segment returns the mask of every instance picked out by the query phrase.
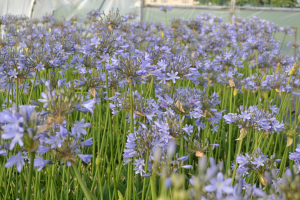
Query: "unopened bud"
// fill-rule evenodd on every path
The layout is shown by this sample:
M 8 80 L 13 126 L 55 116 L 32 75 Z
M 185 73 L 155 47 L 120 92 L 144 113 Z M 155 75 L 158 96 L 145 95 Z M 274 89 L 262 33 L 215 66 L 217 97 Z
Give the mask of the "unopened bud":
M 290 75 L 293 75 L 296 71 L 296 69 L 294 65 L 293 67 L 290 71 Z
M 235 88 L 233 94 L 235 97 L 239 92 L 239 90 Z
M 101 161 L 101 157 L 99 156 L 97 156 L 96 161 L 96 165 L 100 165 L 102 160 Z
M 69 101 L 68 97 L 65 97 L 64 99 L 64 103 L 68 103 Z
M 263 98 L 266 99 L 268 99 L 268 92 L 264 92 L 263 94 Z
M 247 92 L 246 88 L 243 86 L 241 88 L 244 93 Z
M 172 182 L 174 186 L 174 187 L 178 189 L 179 188 L 183 185 L 185 180 L 185 176 L 181 174 L 177 174 L 173 173 L 171 176 Z
M 262 175 L 261 174 L 260 179 L 261 183 L 265 186 L 267 183 L 267 179 Z
M 222 91 L 221 87 L 218 92 L 218 95 L 221 96 L 222 92 Z
M 266 79 L 266 75 L 265 73 L 262 79 L 264 82 Z
M 290 184 L 290 188 L 293 190 L 295 190 L 297 187 L 297 185 L 293 182 Z
M 108 166 L 107 169 L 107 174 L 110 175 L 111 171 L 110 166 Z

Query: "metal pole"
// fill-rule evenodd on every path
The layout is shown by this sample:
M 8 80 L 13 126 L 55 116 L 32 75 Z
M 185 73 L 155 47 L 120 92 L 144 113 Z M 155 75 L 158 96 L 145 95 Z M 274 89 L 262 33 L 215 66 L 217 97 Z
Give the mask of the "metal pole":
M 297 39 L 297 27 L 294 27 L 294 41 L 295 45 L 294 52 L 294 61 L 296 64 L 296 53 L 297 47 L 296 49 Z
M 229 20 L 231 24 L 233 23 L 233 19 L 235 8 L 235 0 L 231 0 L 230 11 L 230 20 Z
M 140 21 L 142 24 L 143 20 L 143 12 L 144 4 L 144 0 L 141 0 L 140 11 Z
M 23 5 L 22 12 L 22 16 L 24 14 L 24 10 L 25 2 L 27 1 L 24 0 Z
M 101 10 L 106 0 L 103 0 L 102 3 L 99 8 L 98 11 L 102 11 Z
M 29 15 L 30 19 L 32 19 L 32 18 L 34 7 L 36 0 L 32 0 L 31 7 Z

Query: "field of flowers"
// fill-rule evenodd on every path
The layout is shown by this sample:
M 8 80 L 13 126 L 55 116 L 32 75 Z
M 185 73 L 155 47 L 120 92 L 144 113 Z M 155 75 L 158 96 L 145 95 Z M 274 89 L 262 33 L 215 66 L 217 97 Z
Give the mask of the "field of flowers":
M 291 52 L 288 56 L 281 52 L 283 42 L 273 38 L 279 32 L 292 35 L 294 30 L 289 27 L 280 27 L 267 21 L 254 17 L 250 20 L 235 17 L 232 24 L 226 24 L 219 18 L 204 14 L 188 21 L 178 18 L 167 21 L 167 8 L 162 8 L 166 15 L 166 23 L 134 22 L 137 16 L 132 13 L 122 17 L 116 9 L 106 14 L 94 11 L 89 12 L 83 21 L 75 17 L 67 20 L 46 16 L 40 19 L 31 19 L 20 16 L 5 15 L 0 18 L 1 35 L 0 48 L 0 199 L 41 200 L 71 199 L 106 200 L 139 200 L 150 199 L 154 200 L 217 199 L 237 200 L 248 199 L 300 199 L 300 146 L 298 142 L 300 71 L 299 42 L 290 43 Z

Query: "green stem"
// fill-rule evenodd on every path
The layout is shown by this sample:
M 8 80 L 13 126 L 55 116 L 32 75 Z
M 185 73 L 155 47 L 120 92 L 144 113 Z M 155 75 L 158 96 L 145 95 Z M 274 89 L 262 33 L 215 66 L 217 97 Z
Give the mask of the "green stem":
M 35 156 L 35 152 L 30 152 L 30 162 L 29 171 L 28 180 L 27 189 L 26 196 L 26 200 L 30 200 L 31 192 L 31 185 L 33 173 L 34 170 L 33 169 L 34 160 Z
M 103 200 L 102 184 L 101 181 L 101 168 L 100 167 L 102 166 L 98 165 L 98 174 L 97 172 L 98 176 L 98 184 L 100 196 L 100 199 Z
M 245 131 L 241 133 L 244 135 L 242 136 L 240 141 L 239 142 L 239 146 L 238 151 L 236 155 L 239 155 L 241 151 L 242 144 L 245 133 Z M 235 160 L 235 167 L 233 173 L 232 180 L 234 181 L 235 180 L 235 176 L 237 168 L 237 163 Z
M 87 199 L 88 200 L 95 200 L 97 199 L 93 196 L 90 196 L 91 194 L 86 186 L 82 180 L 79 172 L 75 163 L 73 161 L 72 164 L 72 168 L 77 178 L 77 180 L 79 183 L 83 191 L 85 196 Z
M 259 76 L 258 62 L 258 52 L 256 48 L 255 52 L 256 60 L 256 64 L 257 76 Z
M 18 87 L 19 83 L 19 79 L 17 77 L 16 84 L 16 105 L 18 110 L 19 104 L 19 85 Z
M 28 99 L 28 103 L 26 104 L 29 104 L 31 99 L 32 94 L 34 87 L 37 75 L 37 68 L 35 71 L 35 74 L 33 82 L 31 88 L 30 94 Z
M 281 50 L 286 36 L 286 35 L 285 33 L 283 40 L 281 44 L 280 49 L 278 53 L 280 53 Z
M 154 172 L 152 170 L 152 176 L 150 177 L 151 191 L 152 196 L 152 200 L 156 200 L 157 199 L 156 186 L 156 177 L 154 176 L 156 176 Z
M 165 12 L 166 25 L 166 27 L 168 23 L 167 22 L 167 13 Z
M 133 133 L 134 131 L 134 126 L 133 111 L 133 87 L 132 80 L 130 80 L 130 133 Z
M 229 134 L 228 141 L 228 153 L 227 162 L 227 166 L 226 164 L 227 169 L 230 169 L 231 157 L 231 150 L 232 146 L 231 148 L 232 132 L 232 124 L 229 124 L 229 132 L 228 136 Z M 231 96 L 230 105 L 230 112 L 232 112 L 232 100 L 233 92 L 233 88 L 231 88 L 231 93 L 230 98 Z

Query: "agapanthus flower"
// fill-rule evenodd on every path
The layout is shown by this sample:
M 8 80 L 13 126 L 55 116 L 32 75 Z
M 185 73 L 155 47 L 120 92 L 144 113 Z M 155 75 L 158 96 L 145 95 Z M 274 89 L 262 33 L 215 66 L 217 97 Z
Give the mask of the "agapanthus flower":
M 294 161 L 296 165 L 300 165 L 300 144 L 298 144 L 295 150 L 295 152 L 290 152 L 289 159 Z M 300 171 L 299 167 L 297 173 L 299 173 Z
M 229 113 L 225 115 L 224 116 L 225 122 L 228 124 L 232 124 L 236 125 L 240 130 L 241 128 L 241 135 L 239 139 L 246 136 L 247 132 L 250 130 L 264 131 L 266 133 L 271 133 L 275 132 L 278 133 L 284 129 L 284 124 L 279 122 L 276 118 L 276 114 L 278 114 L 271 111 L 277 108 L 273 105 L 270 109 L 261 110 L 256 106 L 251 106 L 250 105 L 248 109 L 241 106 L 239 110 L 241 112 L 239 113 Z
M 216 191 L 216 196 L 218 199 L 223 197 L 222 196 L 223 192 L 229 194 L 233 193 L 233 189 L 230 185 L 232 180 L 231 179 L 231 178 L 224 180 L 224 177 L 222 173 L 220 172 L 219 172 L 216 179 L 213 179 L 210 181 L 211 185 L 207 185 L 207 186 L 203 188 L 208 192 L 212 192 Z
M 36 111 L 34 106 L 19 105 L 19 113 L 15 105 L 11 110 L 5 110 L 1 112 L 0 123 L 3 123 L 2 128 L 4 132 L 2 135 L 2 139 L 7 140 L 11 139 L 9 147 L 10 150 L 14 149 L 16 144 L 18 143 L 20 147 L 24 146 L 27 150 L 34 151 L 38 148 L 38 144 L 37 140 L 38 138 L 38 134 L 42 133 L 45 129 L 42 123 L 42 118 Z
M 17 153 L 17 154 L 10 157 L 7 161 L 5 165 L 6 168 L 12 167 L 12 166 L 16 165 L 18 173 L 19 172 L 23 171 L 22 170 L 22 168 L 25 164 L 24 160 L 21 154 L 21 152 Z
M 158 113 L 159 113 L 158 107 L 153 99 L 146 99 L 140 94 L 136 91 L 134 91 L 132 95 L 133 95 L 133 99 L 134 119 L 144 116 L 148 119 L 146 120 L 152 121 L 154 116 Z M 130 93 L 126 92 L 122 94 L 116 92 L 114 97 L 113 96 L 108 99 L 114 102 L 109 104 L 112 111 L 113 116 L 123 110 L 125 110 L 128 114 L 129 116 L 130 110 Z
M 44 103 L 43 107 L 48 113 L 48 122 L 50 125 L 53 121 L 57 124 L 58 124 L 62 123 L 66 118 L 66 116 L 76 110 L 86 113 L 87 112 L 91 112 L 93 115 L 93 110 L 95 102 L 95 100 L 93 99 L 88 100 L 84 102 L 84 97 L 79 94 L 75 93 L 74 83 L 70 82 L 68 83 L 66 88 L 60 84 L 58 84 L 58 88 L 53 90 L 51 90 L 52 85 L 48 82 L 46 82 L 48 86 L 48 89 L 44 92 L 41 93 L 43 99 L 38 99 L 38 101 Z M 80 107 L 85 107 L 83 108 Z
M 167 12 L 172 10 L 172 7 L 168 6 L 163 6 L 158 9 L 162 10 L 160 11 Z
M 75 133 L 70 132 L 65 128 L 66 124 L 61 124 L 59 125 L 54 125 L 53 129 L 47 134 L 51 134 L 47 138 L 43 139 L 43 149 L 39 149 L 40 152 L 43 153 L 42 151 L 50 152 L 50 155 L 53 155 L 51 162 L 61 161 L 63 163 L 67 162 L 67 166 L 71 166 L 73 161 L 75 164 L 77 159 L 76 156 L 84 162 L 88 164 L 93 156 L 89 154 L 81 154 L 81 149 L 92 145 L 92 137 L 85 141 L 81 141 L 83 140 L 82 135 L 82 129 L 79 133 L 73 134 Z M 38 160 L 41 165 L 37 164 L 41 168 L 43 163 L 51 163 L 47 161 Z
M 266 185 L 265 178 L 265 172 L 271 172 L 272 169 L 278 171 L 278 169 L 276 169 L 276 163 L 281 162 L 281 159 L 275 159 L 275 154 L 271 155 L 271 157 L 269 158 L 261 152 L 260 148 L 254 150 L 252 154 L 245 153 L 247 154 L 243 155 L 237 155 L 236 161 L 238 165 L 237 167 L 237 171 L 240 176 L 244 176 L 249 175 L 253 172 L 257 174 L 258 174 L 262 184 Z
M 183 115 L 187 117 L 198 119 L 205 118 L 211 123 L 213 127 L 212 131 L 215 132 L 214 126 L 217 130 L 217 125 L 222 117 L 222 113 L 225 111 L 217 111 L 216 106 L 221 102 L 218 98 L 218 94 L 214 93 L 210 96 L 208 96 L 205 90 L 202 91 L 198 89 L 193 89 L 189 87 L 183 88 L 178 88 L 171 98 L 168 94 L 163 93 L 157 97 L 159 97 L 158 101 L 162 109 L 172 110 L 175 113 L 179 115 Z

